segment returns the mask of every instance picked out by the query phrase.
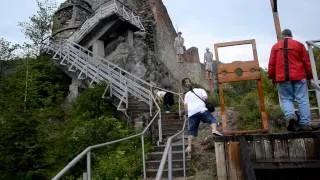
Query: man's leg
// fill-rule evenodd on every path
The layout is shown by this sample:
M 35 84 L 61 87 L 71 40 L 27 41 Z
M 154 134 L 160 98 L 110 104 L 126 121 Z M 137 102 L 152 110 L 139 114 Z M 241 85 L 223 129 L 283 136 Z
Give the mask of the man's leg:
M 192 139 L 193 141 L 194 137 L 196 137 L 198 133 L 199 123 L 200 123 L 199 114 L 196 114 L 189 117 L 189 122 L 188 139 L 188 146 L 186 150 L 186 152 L 190 153 L 191 152 L 192 144 Z
M 190 153 L 191 152 L 192 142 L 192 141 L 194 137 L 193 135 L 188 135 L 188 146 L 186 150 L 186 152 Z
M 294 82 L 294 86 L 296 101 L 297 99 L 298 104 L 300 119 L 299 123 L 300 125 L 309 126 L 311 121 L 311 116 L 309 99 L 307 81 L 305 80 L 300 80 L 302 81 L 298 81 Z
M 293 86 L 290 81 L 285 81 L 287 82 L 279 83 L 277 86 L 280 98 L 281 103 L 281 107 L 286 119 L 286 120 L 295 119 L 296 119 L 296 117 L 294 107 L 294 91 Z
M 210 124 L 211 130 L 213 135 L 222 136 L 222 134 L 218 131 L 217 130 L 216 120 L 214 116 L 208 111 L 203 112 L 205 113 L 201 113 L 202 117 L 201 118 L 203 122 Z

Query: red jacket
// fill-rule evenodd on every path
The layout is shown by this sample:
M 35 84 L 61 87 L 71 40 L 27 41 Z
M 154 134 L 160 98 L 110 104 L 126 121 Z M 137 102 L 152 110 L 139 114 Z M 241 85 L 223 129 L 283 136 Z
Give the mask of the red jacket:
M 289 80 L 293 80 L 312 79 L 312 72 L 309 57 L 307 52 L 303 44 L 291 38 L 288 38 L 288 74 Z M 269 77 L 277 82 L 286 81 L 286 71 L 284 53 L 284 40 L 279 40 L 272 48 L 269 61 L 268 69 L 268 73 Z

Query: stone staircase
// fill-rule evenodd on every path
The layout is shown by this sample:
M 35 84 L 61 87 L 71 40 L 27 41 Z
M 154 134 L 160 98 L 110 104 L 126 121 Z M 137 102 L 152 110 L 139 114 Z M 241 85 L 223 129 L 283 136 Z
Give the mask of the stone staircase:
M 184 122 L 182 117 L 181 119 L 178 114 L 173 113 L 166 114 L 162 114 L 162 120 L 163 142 L 166 142 L 167 138 L 175 134 L 181 130 Z M 182 137 L 178 137 L 176 141 L 172 144 L 172 173 L 175 178 L 184 176 L 183 161 L 183 150 Z M 148 178 L 152 178 L 156 177 L 157 171 L 159 167 L 161 160 L 165 147 L 165 143 L 160 143 L 160 146 L 154 146 L 153 152 L 149 153 L 146 160 L 146 173 Z M 188 172 L 190 164 L 190 157 L 189 158 L 186 153 L 186 172 Z M 166 165 L 163 173 L 163 177 L 167 177 L 168 173 L 167 164 Z M 184 145 L 186 149 L 187 143 L 187 136 L 185 136 L 185 143 Z

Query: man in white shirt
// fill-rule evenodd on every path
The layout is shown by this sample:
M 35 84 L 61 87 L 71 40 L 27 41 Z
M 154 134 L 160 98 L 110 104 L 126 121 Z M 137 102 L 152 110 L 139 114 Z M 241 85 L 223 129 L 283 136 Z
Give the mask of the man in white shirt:
M 188 141 L 188 146 L 186 150 L 186 151 L 190 153 L 191 152 L 192 142 L 193 138 L 197 136 L 199 127 L 200 121 L 210 124 L 212 130 L 211 130 L 213 135 L 222 136 L 222 135 L 216 128 L 216 120 L 215 118 L 207 109 L 204 102 L 208 99 L 207 94 L 205 90 L 201 88 L 193 88 L 191 82 L 189 78 L 184 78 L 182 81 L 182 85 L 190 90 L 185 94 L 184 102 L 185 112 L 188 116 L 189 120 Z

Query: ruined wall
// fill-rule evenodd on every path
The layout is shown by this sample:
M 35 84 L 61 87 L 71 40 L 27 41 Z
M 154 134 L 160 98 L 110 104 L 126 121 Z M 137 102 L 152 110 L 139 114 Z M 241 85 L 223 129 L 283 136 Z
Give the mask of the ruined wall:
M 197 83 L 208 89 L 208 81 L 204 79 L 205 69 L 204 71 L 204 66 L 200 63 L 199 58 L 198 50 L 195 46 L 187 50 L 184 55 L 184 63 L 177 63 L 175 50 L 174 49 L 174 39 L 176 36 L 176 32 L 166 8 L 162 2 L 162 0 L 149 0 L 150 5 L 155 18 L 156 28 L 155 36 L 156 36 L 155 50 L 157 59 L 164 63 L 169 69 L 170 73 L 174 77 L 179 81 L 185 77 L 189 77 L 192 81 Z M 184 37 L 185 40 L 189 37 Z

